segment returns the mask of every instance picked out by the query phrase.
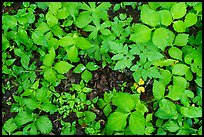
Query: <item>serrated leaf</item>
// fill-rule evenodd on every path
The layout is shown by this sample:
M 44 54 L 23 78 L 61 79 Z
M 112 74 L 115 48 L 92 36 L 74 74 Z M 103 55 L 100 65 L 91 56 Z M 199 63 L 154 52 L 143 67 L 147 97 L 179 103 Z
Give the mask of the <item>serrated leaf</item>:
M 156 80 L 154 80 L 153 87 L 153 95 L 155 99 L 160 99 L 164 97 L 165 90 L 165 86 L 160 82 Z
M 156 46 L 162 50 L 163 52 L 165 48 L 167 45 L 168 39 L 169 37 L 169 33 L 167 29 L 161 27 L 161 28 L 156 29 L 154 33 L 153 34 L 152 40 L 155 45 Z
M 172 74 L 177 75 L 181 75 L 181 76 L 185 74 L 189 69 L 189 67 L 183 64 L 175 64 L 172 69 Z
M 167 129 L 167 130 L 171 132 L 175 132 L 179 130 L 180 129 L 179 125 L 174 121 L 170 120 L 166 122 L 165 122 L 163 126 L 161 126 Z
M 138 111 L 133 111 L 135 112 L 131 113 L 130 117 L 129 126 L 130 131 L 134 134 L 139 135 L 144 135 L 145 131 L 145 125 L 146 121 L 142 113 Z
M 187 81 L 184 77 L 178 76 L 173 76 L 173 85 L 177 85 L 183 87 L 183 88 L 187 88 Z
M 202 117 L 202 107 L 194 107 L 196 106 L 185 107 L 181 106 L 180 110 L 181 114 L 182 114 L 186 117 L 192 118 L 201 117 Z
M 76 68 L 75 66 L 75 69 L 72 71 L 75 73 L 79 73 L 83 72 L 86 68 L 83 64 L 78 64 Z
M 29 56 L 24 53 L 23 55 L 22 53 L 21 60 L 20 61 L 22 66 L 26 69 L 28 69 L 28 67 L 30 60 Z
M 61 38 L 60 37 L 59 44 L 60 46 L 65 47 L 75 44 L 75 40 L 73 38 L 69 36 L 65 36 Z
M 76 21 L 76 26 L 80 28 L 83 28 L 87 26 L 92 20 L 92 19 L 89 12 L 80 12 L 80 13 L 77 18 Z
M 175 47 L 171 47 L 168 51 L 168 53 L 170 56 L 171 57 L 175 59 L 178 59 L 182 61 L 182 52 L 179 48 Z
M 67 50 L 65 51 L 67 51 L 68 59 L 72 62 L 78 62 L 79 61 L 78 54 L 78 50 L 76 46 L 74 46 L 76 45 L 72 46 Z
M 48 117 L 46 116 L 41 116 L 37 119 L 36 124 L 38 128 L 41 132 L 42 134 L 46 134 L 50 133 L 53 127 L 52 128 L 52 123 Z
M 148 25 L 152 26 L 153 27 L 157 26 L 158 24 L 159 26 L 160 20 L 159 14 L 155 11 L 151 9 L 146 5 L 144 5 L 143 7 L 142 5 L 141 12 L 141 21 Z
M 185 17 L 184 24 L 185 22 L 186 27 L 190 27 L 196 24 L 197 22 L 197 16 L 193 13 L 188 13 Z
M 127 119 L 128 114 L 126 114 L 119 112 L 113 112 L 113 114 L 112 112 L 108 118 L 107 128 L 110 130 L 116 131 L 120 131 L 124 129 L 127 123 L 126 119 Z
M 57 111 L 57 107 L 55 106 L 51 103 L 43 103 L 41 106 L 42 110 L 44 110 L 46 112 L 50 112 L 50 114 L 52 114 Z
M 171 13 L 167 10 L 162 10 L 158 11 L 158 12 L 161 18 L 161 23 L 166 26 L 169 26 L 172 22 L 172 18 Z
M 26 99 L 23 99 L 24 104 L 30 109 L 33 110 L 39 107 L 39 104 L 36 99 L 30 98 Z
M 185 32 L 186 31 L 186 27 L 185 23 L 181 20 L 177 20 L 179 21 L 174 21 L 173 23 L 173 27 L 176 32 Z
M 133 100 L 131 95 L 128 93 L 118 92 L 112 99 L 113 104 L 122 110 L 126 113 L 131 112 L 135 106 L 135 104 L 134 100 Z
M 91 71 L 94 71 L 98 69 L 99 67 L 100 66 L 96 65 L 97 64 L 93 62 L 89 62 L 86 64 L 86 68 Z
M 92 77 L 92 73 L 87 70 L 86 70 L 82 73 L 81 77 L 87 84 Z
M 56 16 L 54 16 L 52 12 L 48 11 L 45 17 L 46 17 L 47 22 L 50 27 L 51 27 L 58 24 L 58 20 Z
M 175 39 L 174 44 L 175 45 L 179 46 L 183 46 L 187 45 L 189 34 L 178 34 Z
M 47 92 L 48 94 L 47 90 L 49 90 L 47 88 L 43 86 L 42 88 L 41 86 L 41 88 L 37 90 L 36 95 L 37 100 L 42 103 L 45 102 L 46 102 L 47 98 L 48 100 Z
M 12 132 L 17 129 L 17 127 L 15 123 L 13 123 L 13 118 L 9 118 L 4 124 L 2 129 L 4 129 L 7 133 L 8 131 L 8 133 L 10 136 Z
M 184 93 L 185 88 L 179 85 L 174 85 L 170 87 L 169 88 L 169 92 L 167 96 L 169 98 L 175 101 L 178 101 L 180 98 L 181 100 L 181 98 Z
M 55 52 L 55 51 L 53 47 L 49 50 L 49 54 L 46 55 L 43 59 L 43 64 L 46 66 L 50 66 L 48 67 L 52 66 L 53 62 L 54 64 Z
M 159 105 L 163 112 L 164 111 L 168 116 L 169 114 L 169 118 L 176 119 L 177 119 L 178 115 L 177 111 L 176 106 L 174 103 L 167 99 L 162 99 L 159 103 Z
M 130 35 L 130 40 L 134 41 L 136 43 L 143 43 L 148 42 L 151 38 L 151 33 L 152 29 L 151 29 L 145 25 L 137 23 L 137 25 L 136 23 L 133 27 L 134 31 L 134 33 Z
M 44 71 L 44 75 L 43 75 L 45 79 L 54 85 L 55 85 L 56 81 L 56 76 L 55 71 L 51 68 L 49 68 Z
M 14 119 L 15 124 L 16 122 L 17 127 L 20 127 L 25 124 L 29 122 L 33 121 L 33 117 L 25 112 L 26 111 L 21 111 L 21 113 L 20 111 Z
M 89 41 L 82 37 L 77 37 L 76 40 L 76 46 L 83 50 L 86 50 L 92 47 L 93 46 Z
M 185 2 L 179 2 L 175 4 L 171 7 L 171 12 L 173 19 L 178 19 L 184 17 L 186 13 L 186 7 Z
M 70 69 L 74 67 L 73 65 L 65 61 L 60 61 L 54 65 L 54 69 L 59 73 L 62 74 L 67 73 Z

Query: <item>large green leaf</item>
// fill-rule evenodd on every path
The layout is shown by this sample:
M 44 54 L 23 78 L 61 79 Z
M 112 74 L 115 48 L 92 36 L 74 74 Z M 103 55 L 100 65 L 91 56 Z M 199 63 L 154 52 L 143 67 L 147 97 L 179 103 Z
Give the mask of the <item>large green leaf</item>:
M 86 112 L 83 112 L 85 117 L 84 120 L 86 123 L 89 123 L 95 120 L 96 116 L 97 115 L 93 112 L 89 111 L 84 111 Z
M 183 46 L 187 45 L 189 34 L 178 34 L 175 39 L 174 44 L 175 45 L 179 46 Z
M 62 37 L 59 41 L 59 45 L 63 47 L 65 47 L 75 44 L 75 42 L 74 38 L 73 38 L 70 36 L 66 36 Z
M 76 26 L 80 28 L 83 28 L 87 26 L 92 20 L 92 19 L 89 12 L 81 12 L 77 18 L 76 21 Z
M 187 88 L 188 84 L 187 85 L 187 81 L 184 77 L 180 76 L 173 76 L 173 85 L 177 85 L 183 87 L 183 88 Z
M 192 106 L 188 107 L 182 107 L 180 108 L 180 112 L 186 117 L 192 118 L 201 117 L 202 117 L 202 107 L 199 107 Z
M 53 128 L 52 123 L 48 117 L 46 116 L 41 116 L 37 119 L 36 124 L 38 128 L 41 132 L 43 134 L 47 134 L 51 132 L 52 128 Z
M 21 113 L 20 111 L 14 119 L 15 124 L 16 122 L 17 127 L 20 127 L 25 124 L 29 122 L 33 121 L 33 119 L 34 119 L 32 115 L 27 114 L 25 111 L 21 111 Z
M 165 90 L 165 86 L 160 82 L 156 80 L 154 80 L 153 87 L 153 94 L 155 99 L 160 99 L 164 97 Z
M 171 13 L 167 10 L 162 10 L 158 11 L 158 12 L 161 18 L 161 23 L 166 26 L 169 26 L 172 22 L 172 18 Z
M 168 122 L 165 122 L 163 126 L 161 127 L 163 127 L 169 131 L 171 132 L 175 132 L 179 130 L 180 128 L 178 124 L 174 121 L 170 120 L 166 121 Z
M 138 111 L 133 111 L 135 112 L 131 113 L 129 123 L 129 128 L 132 133 L 138 135 L 144 135 L 145 131 L 145 125 L 146 121 L 143 114 L 142 113 Z
M 48 25 L 51 27 L 55 25 L 57 25 L 58 21 L 57 17 L 52 14 L 53 13 L 49 11 L 48 13 L 47 11 L 46 17 L 45 15 Z
M 86 50 L 92 47 L 93 46 L 89 41 L 82 37 L 77 37 L 76 40 L 76 46 L 83 50 Z
M 62 3 L 60 2 L 50 2 L 49 6 L 49 10 L 53 13 L 51 14 L 56 14 L 61 7 L 62 7 Z
M 179 2 L 175 4 L 171 7 L 171 12 L 173 19 L 178 19 L 184 17 L 186 13 L 186 7 L 185 2 Z
M 49 68 L 45 70 L 44 75 L 43 75 L 46 80 L 50 82 L 54 85 L 55 85 L 56 81 L 56 76 L 55 71 L 51 68 Z
M 73 65 L 68 63 L 69 62 L 64 61 L 60 61 L 54 65 L 54 69 L 59 73 L 62 74 L 67 73 L 70 69 L 74 67 Z
M 160 18 L 158 12 L 155 11 L 151 9 L 146 5 L 145 5 L 141 7 L 141 21 L 148 25 L 152 26 L 153 27 L 157 26 L 157 24 L 158 26 L 160 22 Z
M 119 112 L 113 112 L 113 114 L 112 112 L 108 118 L 107 129 L 110 130 L 116 131 L 120 131 L 124 129 L 127 123 L 126 119 L 127 119 L 128 114 L 126 114 Z
M 151 38 L 151 33 L 152 29 L 151 29 L 145 25 L 137 23 L 137 25 L 136 23 L 133 27 L 134 31 L 134 33 L 130 35 L 130 40 L 131 40 L 137 43 L 143 43 L 148 42 Z
M 168 52 L 170 56 L 171 57 L 175 59 L 178 59 L 182 61 L 182 52 L 179 48 L 175 47 L 171 47 L 168 51 Z
M 131 110 L 133 110 L 135 106 L 135 103 L 133 99 L 132 98 L 131 94 L 128 93 L 118 92 L 112 99 L 113 104 L 122 110 L 126 113 L 131 112 Z
M 184 64 L 175 64 L 172 69 L 172 74 L 177 75 L 184 75 L 189 69 L 189 67 Z
M 169 33 L 167 29 L 160 27 L 162 28 L 157 28 L 153 34 L 152 40 L 155 45 L 163 51 L 164 51 L 164 50 L 167 45 L 168 41 Z
M 177 100 L 181 99 L 182 95 L 184 94 L 185 88 L 181 86 L 177 85 L 172 85 L 174 86 L 169 87 L 169 92 L 167 96 L 169 98 L 175 101 L 179 101 Z
M 68 18 L 69 14 L 68 10 L 64 7 L 58 11 L 57 16 L 58 19 L 64 19 Z
M 30 98 L 26 99 L 23 99 L 24 104 L 30 109 L 33 110 L 39 107 L 39 104 L 36 99 Z
M 52 114 L 57 111 L 57 107 L 51 103 L 43 103 L 41 106 L 42 110 L 44 110 L 46 112 L 50 112 L 50 114 Z

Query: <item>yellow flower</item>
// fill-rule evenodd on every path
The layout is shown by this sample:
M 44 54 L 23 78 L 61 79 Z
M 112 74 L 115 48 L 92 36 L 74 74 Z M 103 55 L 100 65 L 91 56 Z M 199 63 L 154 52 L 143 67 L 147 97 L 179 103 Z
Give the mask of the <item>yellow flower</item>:
M 136 84 L 135 82 L 133 86 L 135 87 L 135 90 L 138 86 L 137 82 Z
M 141 77 L 138 84 L 140 85 L 144 85 L 144 81 Z
M 145 92 L 145 88 L 144 87 L 140 87 L 136 89 L 138 90 L 137 91 L 138 93 Z

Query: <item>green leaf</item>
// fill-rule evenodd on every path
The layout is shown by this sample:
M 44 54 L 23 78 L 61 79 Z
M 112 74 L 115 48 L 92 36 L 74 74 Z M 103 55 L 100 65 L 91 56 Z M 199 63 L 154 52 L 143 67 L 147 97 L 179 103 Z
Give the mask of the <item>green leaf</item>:
M 41 132 L 43 134 L 47 134 L 51 132 L 52 128 L 53 128 L 52 123 L 48 117 L 46 116 L 41 116 L 37 119 L 36 124 L 38 128 Z
M 55 55 L 55 51 L 53 47 L 49 50 L 49 54 L 46 55 L 43 59 L 43 63 L 46 67 L 47 66 L 51 67 L 54 62 Z
M 39 30 L 36 31 L 36 30 L 32 33 L 31 38 L 32 38 L 34 43 L 38 45 L 47 46 L 48 45 L 47 40 L 44 35 L 44 33 Z
M 42 103 L 47 101 L 45 100 L 48 100 L 48 95 L 47 97 L 48 89 L 47 88 L 43 86 L 42 88 L 41 86 L 41 88 L 37 90 L 36 95 L 37 100 Z
M 169 92 L 167 96 L 169 98 L 175 101 L 177 101 L 182 98 L 183 93 L 184 95 L 185 88 L 179 85 L 174 85 L 170 87 L 169 88 Z
M 108 104 L 104 107 L 103 111 L 106 116 L 108 116 L 112 110 L 112 108 L 110 104 Z
M 84 120 L 87 124 L 95 120 L 96 116 L 97 115 L 93 112 L 89 111 L 84 111 L 86 112 L 83 112 L 85 117 Z
M 157 26 L 157 24 L 158 26 L 160 22 L 160 18 L 158 12 L 155 11 L 151 9 L 146 5 L 144 5 L 143 7 L 142 5 L 141 12 L 141 21 L 148 25 L 152 26 L 153 27 Z
M 75 40 L 73 38 L 69 36 L 65 36 L 61 38 L 60 37 L 59 44 L 60 46 L 65 47 L 75 44 Z
M 120 53 L 122 53 L 123 46 L 121 44 L 111 41 L 108 42 L 110 46 L 111 52 L 115 54 Z
M 179 46 L 183 46 L 187 45 L 188 40 L 189 36 L 189 34 L 178 34 L 175 39 L 174 44 L 175 45 Z
M 69 14 L 68 10 L 64 7 L 58 11 L 57 16 L 58 19 L 66 19 L 69 15 Z
M 127 123 L 126 119 L 127 119 L 128 114 L 126 114 L 119 112 L 113 112 L 113 114 L 112 112 L 108 118 L 107 129 L 110 130 L 116 131 L 120 131 L 124 129 Z
M 172 18 L 171 13 L 167 10 L 162 10 L 158 11 L 158 12 L 161 18 L 161 23 L 166 26 L 169 26 L 172 22 Z
M 87 84 L 92 77 L 92 73 L 87 70 L 86 70 L 82 73 L 81 77 Z
M 77 37 L 76 40 L 76 46 L 83 50 L 86 50 L 92 47 L 93 46 L 89 41 L 82 37 Z
M 202 77 L 197 77 L 195 81 L 198 86 L 202 87 Z
M 28 69 L 28 67 L 30 60 L 29 56 L 24 53 L 23 55 L 22 53 L 21 60 L 20 61 L 22 66 L 26 69 Z
M 51 14 L 56 14 L 61 7 L 62 7 L 62 3 L 60 2 L 50 2 L 49 6 L 49 10 L 53 13 Z
M 34 118 L 30 115 L 25 112 L 26 111 L 21 111 L 21 113 L 20 111 L 14 119 L 15 124 L 16 122 L 17 127 L 20 127 L 25 124 L 29 122 L 33 121 Z
M 86 64 L 86 68 L 91 71 L 94 71 L 98 69 L 99 67 L 100 66 L 96 65 L 97 64 L 93 62 L 89 62 Z
M 73 65 L 68 63 L 69 62 L 64 61 L 60 61 L 54 65 L 54 69 L 59 73 L 62 74 L 67 73 L 70 69 L 74 67 Z
M 111 59 L 112 60 L 119 60 L 123 58 L 123 54 L 118 54 L 114 55 Z
M 156 47 L 157 46 L 159 48 L 163 51 L 164 51 L 165 47 L 168 46 L 167 43 L 168 41 L 169 33 L 167 29 L 160 27 L 162 28 L 157 28 L 153 34 L 152 40 Z
M 36 99 L 30 98 L 26 99 L 23 99 L 24 104 L 30 109 L 33 110 L 39 107 L 39 104 Z
M 149 77 L 156 78 L 161 78 L 162 77 L 159 71 L 156 67 L 150 67 L 147 72 L 149 73 Z
M 185 22 L 186 27 L 190 27 L 196 24 L 197 22 L 197 16 L 193 13 L 188 13 L 185 17 L 184 24 Z
M 171 7 L 171 12 L 173 19 L 178 19 L 184 17 L 186 13 L 186 7 L 185 2 L 179 2 L 175 4 Z
M 168 51 L 168 53 L 170 56 L 171 57 L 175 59 L 178 59 L 182 61 L 182 52 L 179 48 L 175 47 L 171 47 Z
M 35 29 L 42 32 L 43 33 L 44 33 L 50 30 L 50 29 L 47 23 L 43 22 L 39 23 L 41 24 Z
M 10 135 L 14 132 L 13 131 L 17 129 L 17 127 L 15 123 L 13 123 L 13 118 L 9 118 L 4 124 L 2 129 L 4 129 L 7 133 L 8 131 L 9 136 Z
M 134 41 L 136 43 L 143 43 L 148 42 L 151 38 L 151 33 L 152 29 L 151 29 L 145 25 L 143 25 L 138 23 L 133 26 L 134 33 L 130 35 L 130 40 Z
M 153 94 L 155 99 L 160 99 L 164 97 L 165 90 L 165 86 L 160 82 L 156 80 L 154 80 L 153 87 Z
M 182 114 L 186 117 L 192 118 L 201 117 L 202 117 L 202 107 L 194 107 L 196 106 L 185 107 L 181 106 L 180 110 L 181 114 Z
M 75 69 L 72 71 L 75 73 L 79 73 L 83 72 L 86 68 L 83 64 L 78 64 L 76 68 L 75 66 Z
M 135 104 L 134 100 L 133 100 L 131 95 L 128 93 L 118 92 L 112 99 L 113 104 L 118 107 L 118 108 L 122 110 L 126 113 L 131 112 L 131 110 L 133 110 L 135 106 Z
M 187 81 L 184 77 L 178 76 L 173 76 L 173 85 L 177 85 L 183 87 L 183 88 L 187 88 Z
M 180 128 L 178 124 L 174 121 L 170 120 L 167 121 L 167 123 L 166 121 L 162 127 L 166 128 L 167 130 L 171 132 L 175 132 L 179 130 Z
M 186 27 L 185 23 L 181 20 L 177 20 L 179 21 L 174 21 L 173 23 L 173 27 L 176 32 L 185 32 L 186 31 Z
M 189 81 L 191 81 L 193 79 L 193 75 L 190 69 L 186 72 L 185 77 L 185 79 Z
M 80 28 L 83 28 L 87 26 L 92 20 L 92 19 L 89 12 L 80 12 L 80 13 L 76 20 L 76 26 Z
M 65 51 L 67 51 L 68 59 L 72 62 L 78 62 L 79 61 L 78 54 L 78 50 L 76 46 L 74 46 L 76 45 L 72 46 L 67 50 Z
M 51 27 L 58 24 L 58 20 L 57 17 L 52 14 L 52 12 L 48 11 L 45 17 L 46 17 L 47 22 L 50 27 Z
M 51 103 L 43 103 L 41 106 L 42 110 L 44 110 L 46 112 L 50 112 L 50 114 L 52 114 L 57 111 L 57 107 L 55 106 Z
M 56 76 L 55 71 L 51 68 L 49 68 L 45 70 L 44 75 L 43 75 L 45 79 L 54 85 L 55 85 L 56 81 Z
M 163 70 L 162 68 L 161 73 L 162 78 L 159 79 L 159 82 L 163 84 L 165 86 L 170 83 L 172 76 L 171 72 L 168 70 Z
M 130 117 L 129 126 L 130 131 L 134 134 L 139 135 L 144 135 L 145 131 L 145 125 L 146 121 L 142 113 L 138 111 L 133 111 L 135 112 L 131 113 Z
M 175 64 L 172 69 L 172 74 L 177 75 L 181 75 L 181 76 L 185 74 L 189 69 L 189 67 L 183 64 Z

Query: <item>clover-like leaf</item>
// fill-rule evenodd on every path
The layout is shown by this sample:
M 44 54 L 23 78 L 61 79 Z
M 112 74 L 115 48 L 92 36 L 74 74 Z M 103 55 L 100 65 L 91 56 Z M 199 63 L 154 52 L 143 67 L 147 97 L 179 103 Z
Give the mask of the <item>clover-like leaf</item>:
M 179 2 L 175 4 L 171 7 L 171 12 L 173 19 L 178 19 L 184 17 L 186 13 L 186 7 L 185 2 Z
M 74 67 L 73 65 L 68 63 L 69 62 L 64 61 L 60 61 L 54 65 L 54 69 L 59 73 L 62 74 L 67 73 L 70 69 Z
M 131 40 L 137 43 L 143 43 L 148 42 L 151 38 L 151 33 L 152 29 L 151 29 L 145 25 L 137 23 L 137 25 L 136 23 L 133 27 L 134 33 L 130 35 L 130 40 Z
M 78 50 L 76 46 L 74 45 L 72 46 L 67 48 L 66 50 L 68 57 L 68 59 L 72 62 L 78 62 L 79 60 L 78 54 Z
M 169 54 L 172 58 L 181 60 L 182 62 L 182 52 L 179 48 L 175 47 L 171 47 L 168 51 Z

